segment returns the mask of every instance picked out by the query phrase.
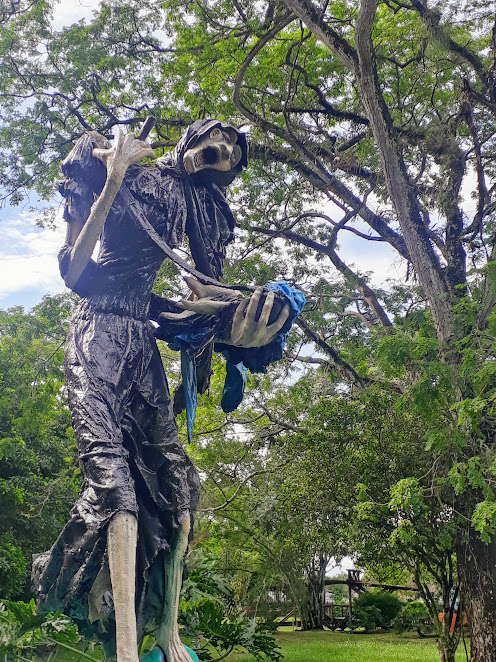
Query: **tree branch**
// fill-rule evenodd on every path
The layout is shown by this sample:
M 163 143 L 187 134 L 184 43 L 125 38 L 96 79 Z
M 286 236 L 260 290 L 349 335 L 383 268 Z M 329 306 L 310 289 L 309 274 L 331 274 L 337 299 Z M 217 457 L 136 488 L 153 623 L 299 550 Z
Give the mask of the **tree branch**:
M 331 191 L 359 216 L 403 257 L 407 260 L 411 260 L 403 237 L 394 231 L 385 221 L 382 217 L 375 213 L 341 181 L 328 173 L 324 173 L 300 161 L 293 152 L 288 149 L 264 146 L 259 144 L 251 144 L 250 149 L 250 155 L 255 159 L 276 161 L 292 167 L 297 171 L 319 190 L 325 193 Z M 283 131 L 281 136 L 285 138 Z
M 307 337 L 328 356 L 330 365 L 336 368 L 343 378 L 362 388 L 373 382 L 368 378 L 360 377 L 353 367 L 343 360 L 339 355 L 332 347 L 313 331 L 306 324 L 301 317 L 295 319 L 295 323 L 302 329 Z
M 363 299 L 369 306 L 373 312 L 377 320 L 384 329 L 392 329 L 392 324 L 373 291 L 368 285 L 363 277 L 358 275 L 349 267 L 344 262 L 338 255 L 334 248 L 336 242 L 337 226 L 332 231 L 330 244 L 326 245 L 321 244 L 309 238 L 287 230 L 282 230 L 274 231 L 261 228 L 252 228 L 260 232 L 273 236 L 278 235 L 297 242 L 329 257 L 334 266 L 344 275 L 348 282 L 354 285 L 363 294 Z
M 225 508 L 237 497 L 242 488 L 246 483 L 252 479 L 257 476 L 275 473 L 288 464 L 289 460 L 283 463 L 272 469 L 268 469 L 257 471 L 252 473 L 243 480 L 238 486 L 235 491 L 222 505 L 214 507 L 204 508 L 200 509 L 201 512 L 216 512 Z
M 392 121 L 381 92 L 377 72 L 371 34 L 379 0 L 362 0 L 355 28 L 355 40 L 358 57 L 358 65 L 355 70 L 360 95 L 370 121 L 377 148 L 379 153 L 389 195 L 392 201 L 413 265 L 422 287 L 430 303 L 434 322 L 440 339 L 446 341 L 451 336 L 452 330 L 451 292 L 447 284 L 437 256 L 431 244 L 421 217 L 418 201 L 415 191 L 410 185 L 406 168 L 401 152 L 392 130 Z
M 353 47 L 324 21 L 322 15 L 309 0 L 282 0 L 283 4 L 295 13 L 319 40 L 323 42 L 339 60 L 345 68 L 353 71 L 357 63 L 357 53 Z

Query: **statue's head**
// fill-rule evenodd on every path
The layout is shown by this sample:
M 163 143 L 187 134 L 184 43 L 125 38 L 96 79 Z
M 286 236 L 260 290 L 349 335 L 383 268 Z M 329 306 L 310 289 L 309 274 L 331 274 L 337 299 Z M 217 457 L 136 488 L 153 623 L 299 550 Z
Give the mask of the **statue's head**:
M 177 144 L 172 153 L 165 155 L 160 161 L 180 172 L 185 176 L 190 176 L 200 183 L 214 182 L 221 186 L 225 186 L 231 183 L 247 164 L 247 145 L 245 135 L 229 124 L 217 120 L 207 119 L 196 121 L 190 125 Z
M 211 169 L 223 172 L 227 172 L 237 166 L 241 160 L 242 156 L 242 151 L 238 142 L 238 135 L 236 130 L 228 126 L 218 126 L 209 130 L 208 133 L 203 134 L 195 146 L 190 148 L 185 152 L 183 160 L 185 169 L 189 174 L 196 173 L 206 169 Z

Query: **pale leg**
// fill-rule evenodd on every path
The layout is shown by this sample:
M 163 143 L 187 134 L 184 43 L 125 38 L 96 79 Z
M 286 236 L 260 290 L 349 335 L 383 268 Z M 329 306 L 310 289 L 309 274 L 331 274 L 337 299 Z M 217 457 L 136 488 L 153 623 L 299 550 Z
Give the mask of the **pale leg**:
M 187 513 L 179 528 L 176 543 L 167 560 L 165 570 L 165 601 L 162 621 L 157 636 L 157 645 L 164 651 L 167 662 L 191 662 L 191 659 L 180 641 L 177 621 L 178 615 L 178 606 L 182 580 L 184 560 L 188 544 L 190 525 L 190 515 Z
M 136 624 L 135 601 L 136 558 L 137 538 L 137 520 L 135 516 L 127 511 L 114 515 L 109 524 L 107 542 L 109 565 L 115 611 L 117 662 L 139 662 Z

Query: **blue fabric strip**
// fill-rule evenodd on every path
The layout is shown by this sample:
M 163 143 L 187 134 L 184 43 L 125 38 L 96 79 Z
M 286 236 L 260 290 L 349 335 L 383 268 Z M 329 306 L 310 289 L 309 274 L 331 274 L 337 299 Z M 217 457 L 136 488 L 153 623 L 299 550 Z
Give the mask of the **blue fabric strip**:
M 194 358 L 189 352 L 181 349 L 181 371 L 184 388 L 186 404 L 186 414 L 187 426 L 188 442 L 191 442 L 193 424 L 195 419 L 198 402 L 197 391 L 196 368 Z

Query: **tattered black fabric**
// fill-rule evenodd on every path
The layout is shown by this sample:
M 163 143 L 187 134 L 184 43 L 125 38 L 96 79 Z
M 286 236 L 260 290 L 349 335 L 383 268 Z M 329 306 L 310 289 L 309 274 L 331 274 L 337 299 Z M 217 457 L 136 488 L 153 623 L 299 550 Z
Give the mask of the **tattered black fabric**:
M 162 614 L 164 595 L 164 562 L 184 513 L 195 510 L 199 493 L 199 479 L 177 438 L 177 430 L 165 376 L 154 338 L 154 328 L 148 320 L 152 286 L 164 257 L 161 250 L 138 223 L 142 214 L 172 249 L 180 244 L 186 231 L 197 267 L 220 277 L 226 244 L 231 240 L 234 222 L 221 189 L 212 182 L 192 184 L 182 173 L 182 148 L 168 165 L 130 167 L 102 231 L 98 262 L 90 262 L 73 289 L 83 298 L 70 324 L 65 353 L 66 381 L 83 483 L 69 521 L 50 551 L 37 557 L 33 565 L 33 586 L 41 611 L 62 610 L 77 621 L 83 633 L 97 635 L 110 652 L 115 640 L 112 598 L 106 554 L 106 527 L 112 515 L 124 510 L 138 515 L 138 534 L 136 604 L 139 631 Z M 105 166 L 91 155 L 94 147 L 108 147 L 108 141 L 94 132 L 84 135 L 62 166 L 66 179 L 60 190 L 66 201 L 65 217 L 68 222 L 85 221 L 96 197 L 101 193 L 106 177 Z M 70 247 L 65 244 L 59 255 L 62 276 L 67 271 Z M 186 145 L 196 136 L 188 130 Z M 200 130 L 209 122 L 199 122 Z

